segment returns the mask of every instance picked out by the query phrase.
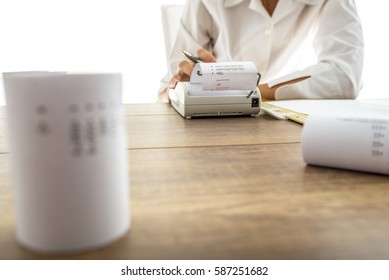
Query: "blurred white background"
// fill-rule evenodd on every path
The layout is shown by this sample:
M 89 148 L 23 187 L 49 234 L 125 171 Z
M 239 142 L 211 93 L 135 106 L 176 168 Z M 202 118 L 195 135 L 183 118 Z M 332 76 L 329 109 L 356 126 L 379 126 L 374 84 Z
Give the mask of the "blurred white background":
M 184 4 L 185 0 L 164 0 L 142 1 L 107 0 L 0 0 L 0 72 L 41 70 L 86 72 L 123 72 L 123 103 L 146 103 L 155 102 L 161 79 L 166 71 L 166 64 L 161 21 L 160 4 Z M 389 41 L 386 37 L 386 26 L 389 26 L 389 18 L 386 13 L 389 9 L 389 1 L 379 1 L 380 7 L 372 4 L 377 1 L 356 0 L 363 25 L 366 46 L 364 76 L 364 88 L 361 94 L 361 98 L 389 98 L 389 90 L 385 88 L 387 63 L 389 62 Z M 2 84 L 0 84 L 0 106 L 5 104 Z

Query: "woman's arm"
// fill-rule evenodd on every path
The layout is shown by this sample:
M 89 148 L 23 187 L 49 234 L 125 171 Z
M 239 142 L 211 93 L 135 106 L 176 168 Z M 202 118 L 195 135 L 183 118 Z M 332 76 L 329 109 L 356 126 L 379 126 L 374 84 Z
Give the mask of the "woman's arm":
M 275 90 L 274 95 L 275 99 L 297 99 L 302 98 L 319 99 L 332 98 L 347 99 L 356 98 L 361 87 L 361 77 L 362 73 L 364 48 L 362 31 L 360 22 L 354 1 L 350 0 L 330 0 L 325 3 L 322 10 L 313 44 L 318 59 L 318 63 L 303 70 L 270 82 L 269 81 L 268 87 Z M 310 77 L 297 82 L 292 82 L 301 77 Z

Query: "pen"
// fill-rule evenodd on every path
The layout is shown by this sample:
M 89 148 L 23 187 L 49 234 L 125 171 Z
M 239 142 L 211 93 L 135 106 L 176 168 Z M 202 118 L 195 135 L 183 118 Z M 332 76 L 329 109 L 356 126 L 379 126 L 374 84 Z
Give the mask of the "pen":
M 199 58 L 186 51 L 182 50 L 182 53 L 190 60 L 195 63 L 197 63 L 204 62 Z

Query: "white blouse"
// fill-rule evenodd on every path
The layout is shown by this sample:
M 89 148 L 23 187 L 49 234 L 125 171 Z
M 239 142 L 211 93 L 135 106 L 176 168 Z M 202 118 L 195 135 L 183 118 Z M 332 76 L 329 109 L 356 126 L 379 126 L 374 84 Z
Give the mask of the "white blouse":
M 177 37 L 170 55 L 169 68 L 169 77 L 176 71 L 179 61 L 184 60 L 180 50 L 186 50 L 195 53 L 198 48 L 203 47 L 211 51 L 219 61 L 253 61 L 262 75 L 261 83 L 268 83 L 270 87 L 301 77 L 311 77 L 300 82 L 279 87 L 275 95 L 275 99 L 295 99 L 308 98 L 312 99 L 335 98 L 356 98 L 361 87 L 361 78 L 363 63 L 363 39 L 361 26 L 354 0 L 279 0 L 272 17 L 270 16 L 259 0 L 188 0 L 184 8 Z

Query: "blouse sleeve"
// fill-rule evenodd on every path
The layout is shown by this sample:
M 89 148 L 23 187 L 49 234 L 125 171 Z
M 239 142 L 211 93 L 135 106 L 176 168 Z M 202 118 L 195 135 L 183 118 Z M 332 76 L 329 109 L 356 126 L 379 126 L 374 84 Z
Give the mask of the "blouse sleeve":
M 183 60 L 182 50 L 185 50 L 189 52 L 194 53 L 201 47 L 208 49 L 210 49 L 210 45 L 212 40 L 210 36 L 209 29 L 211 25 L 211 16 L 201 0 L 190 0 L 192 1 L 187 1 L 184 7 L 181 19 L 179 24 L 177 36 L 169 56 L 168 67 L 168 73 L 164 78 L 168 80 L 177 69 L 179 62 Z
M 314 99 L 351 99 L 357 97 L 362 84 L 361 79 L 363 64 L 363 56 L 364 50 L 362 29 L 354 1 L 352 0 L 328 0 L 323 8 L 318 23 L 317 31 L 313 41 L 313 46 L 317 55 L 318 63 L 311 66 L 298 72 L 295 72 L 272 81 L 267 84 L 271 87 L 298 78 L 305 77 L 309 77 L 303 81 L 279 87 L 276 91 L 275 99 L 301 99 L 305 98 Z

